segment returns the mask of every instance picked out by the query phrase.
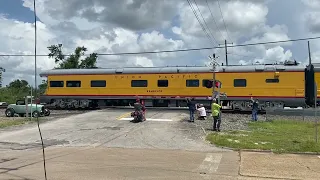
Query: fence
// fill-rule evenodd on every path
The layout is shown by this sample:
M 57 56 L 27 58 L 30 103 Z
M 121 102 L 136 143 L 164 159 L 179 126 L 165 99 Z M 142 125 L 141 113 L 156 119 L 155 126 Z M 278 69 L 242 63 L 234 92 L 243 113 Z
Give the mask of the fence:
M 307 121 L 311 121 L 315 122 L 320 119 L 320 109 L 316 108 L 317 109 L 312 108 L 304 109 L 273 109 L 269 108 L 271 109 L 266 109 L 266 112 L 265 117 L 266 121 L 277 120 L 290 120 Z

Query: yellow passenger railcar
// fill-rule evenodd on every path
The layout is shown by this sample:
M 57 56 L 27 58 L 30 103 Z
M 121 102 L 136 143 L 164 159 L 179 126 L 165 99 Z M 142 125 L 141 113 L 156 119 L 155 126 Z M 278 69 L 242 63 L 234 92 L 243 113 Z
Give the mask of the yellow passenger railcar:
M 41 97 L 41 102 L 52 103 L 62 108 L 69 107 L 83 107 L 103 105 L 127 105 L 138 96 L 145 101 L 147 106 L 183 106 L 186 97 L 193 97 L 200 103 L 209 103 L 212 95 L 212 90 L 206 87 L 207 82 L 212 80 L 213 74 L 209 67 L 158 67 L 152 68 L 135 68 L 105 69 L 61 69 L 51 70 L 41 73 L 41 76 L 46 76 L 48 81 L 48 86 L 45 95 Z M 304 67 L 300 66 L 270 65 L 260 65 L 256 66 L 223 66 L 219 67 L 216 73 L 216 78 L 223 83 L 220 92 L 224 93 L 228 96 L 222 99 L 224 105 L 234 109 L 245 110 L 249 108 L 250 97 L 258 98 L 263 108 L 266 106 L 300 106 L 304 104 Z

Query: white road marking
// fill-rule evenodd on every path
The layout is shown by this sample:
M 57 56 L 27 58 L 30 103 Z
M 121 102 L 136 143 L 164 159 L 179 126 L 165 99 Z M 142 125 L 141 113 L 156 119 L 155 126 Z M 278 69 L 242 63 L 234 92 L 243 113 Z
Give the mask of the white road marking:
M 222 158 L 222 154 L 220 153 L 208 153 L 202 163 L 199 167 L 200 175 L 204 177 L 202 178 L 209 178 L 209 174 L 216 172 L 220 164 Z
M 320 156 L 317 157 L 320 158 Z
M 146 121 L 162 121 L 169 122 L 174 120 L 168 119 L 151 119 L 147 118 Z M 127 120 L 128 121 L 133 120 L 133 118 L 122 118 L 118 120 Z

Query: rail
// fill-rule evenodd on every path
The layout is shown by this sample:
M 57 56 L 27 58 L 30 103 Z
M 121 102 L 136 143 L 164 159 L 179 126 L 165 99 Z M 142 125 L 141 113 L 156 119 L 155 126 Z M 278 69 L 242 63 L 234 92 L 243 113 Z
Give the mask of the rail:
M 82 108 L 74 109 L 61 109 L 54 106 L 50 106 L 46 105 L 44 106 L 51 110 L 77 110 L 77 111 L 81 110 L 86 111 L 84 110 L 89 110 L 106 109 L 132 109 L 135 107 L 131 106 L 102 106 L 98 108 L 92 109 L 93 108 L 88 108 L 80 109 Z M 148 109 L 165 110 L 188 110 L 188 107 L 145 107 Z M 251 111 L 242 111 L 242 112 L 231 110 L 233 109 L 224 109 L 223 108 L 222 113 L 231 113 L 244 114 L 251 113 Z M 206 112 L 209 113 L 211 113 L 211 109 L 210 108 L 206 108 Z M 3 106 L 0 106 L 0 109 L 6 109 L 7 107 L 7 105 Z M 259 114 L 265 114 L 265 112 L 259 112 Z

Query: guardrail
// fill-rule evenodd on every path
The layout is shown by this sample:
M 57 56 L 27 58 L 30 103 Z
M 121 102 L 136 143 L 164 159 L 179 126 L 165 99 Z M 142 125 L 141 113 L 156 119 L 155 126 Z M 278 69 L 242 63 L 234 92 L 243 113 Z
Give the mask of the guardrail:
M 304 109 L 266 109 L 266 120 L 270 120 L 279 119 L 279 118 L 283 119 L 283 117 L 286 117 L 286 119 L 299 120 L 303 121 L 310 120 L 315 120 L 320 119 L 320 110 L 319 108 L 313 109 L 315 108 L 306 108 Z

